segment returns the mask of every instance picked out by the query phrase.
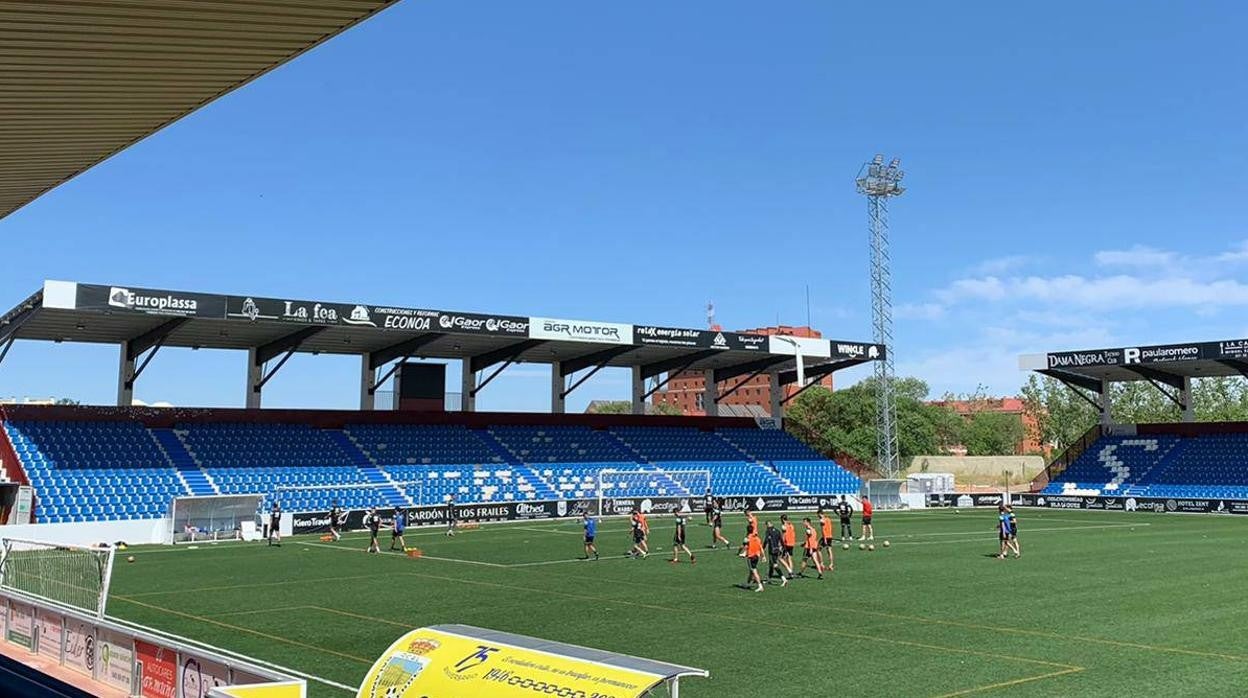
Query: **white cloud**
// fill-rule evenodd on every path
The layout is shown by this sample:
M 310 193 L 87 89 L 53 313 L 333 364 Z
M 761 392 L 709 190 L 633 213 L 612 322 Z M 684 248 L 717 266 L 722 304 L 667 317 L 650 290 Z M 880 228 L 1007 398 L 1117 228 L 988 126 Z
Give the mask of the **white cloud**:
M 948 304 L 959 302 L 975 301 L 1042 302 L 1077 308 L 1122 309 L 1231 306 L 1248 305 L 1248 285 L 1232 279 L 1204 281 L 1180 277 L 1147 278 L 1143 276 L 1123 275 L 1087 277 L 1075 274 L 1051 277 L 1031 276 L 1004 280 L 994 277 L 957 280 L 935 295 Z
M 1032 262 L 1034 258 L 1024 255 L 1011 255 L 989 259 L 981 262 L 973 267 L 970 272 L 971 275 L 999 275 L 1026 266 Z
M 1097 265 L 1104 266 L 1118 266 L 1145 267 L 1166 266 L 1174 263 L 1179 258 L 1175 253 L 1144 246 L 1135 246 L 1126 250 L 1107 250 L 1096 252 L 1093 258 Z
M 942 304 L 936 303 L 920 303 L 918 304 L 903 304 L 899 305 L 894 308 L 894 317 L 898 319 L 937 320 L 946 316 L 946 308 Z
M 1231 250 L 1220 254 L 1213 258 L 1216 262 L 1235 264 L 1248 262 L 1248 241 L 1241 242 Z

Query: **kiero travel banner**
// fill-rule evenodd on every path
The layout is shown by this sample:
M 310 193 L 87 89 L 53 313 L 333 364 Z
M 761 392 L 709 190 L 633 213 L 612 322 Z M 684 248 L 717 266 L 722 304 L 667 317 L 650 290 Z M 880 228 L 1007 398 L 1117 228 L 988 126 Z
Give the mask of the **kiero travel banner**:
M 413 631 L 400 638 L 373 665 L 359 688 L 357 698 L 529 698 L 533 696 L 565 696 L 569 698 L 638 698 L 666 677 L 614 667 L 599 663 L 426 628 Z

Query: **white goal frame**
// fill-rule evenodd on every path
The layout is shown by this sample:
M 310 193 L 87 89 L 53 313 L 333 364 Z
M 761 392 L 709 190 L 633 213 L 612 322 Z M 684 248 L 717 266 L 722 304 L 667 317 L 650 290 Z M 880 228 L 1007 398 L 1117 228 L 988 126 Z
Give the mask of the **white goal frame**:
M 5 537 L 0 539 L 0 589 L 59 607 L 92 613 L 98 618 L 103 619 L 105 615 L 116 551 L 115 547 L 107 545 L 95 546 L 85 546 L 27 539 Z M 52 551 L 75 551 L 103 557 L 100 573 L 100 587 L 94 608 L 88 608 L 11 585 L 11 566 L 18 553 L 40 548 Z M 15 550 L 15 544 L 26 550 Z
M 260 508 L 263 504 L 265 495 L 261 493 L 236 493 L 228 494 L 174 497 L 171 501 L 168 514 L 169 518 L 169 542 L 173 544 L 186 543 L 213 543 L 257 539 L 249 536 L 255 532 L 260 513 Z M 225 538 L 216 537 L 215 531 L 209 536 L 198 538 L 191 534 L 190 540 L 179 540 L 179 534 L 184 532 L 178 530 L 178 511 L 180 502 L 195 503 L 203 503 L 215 500 L 249 500 L 256 500 L 251 515 L 239 517 L 238 534 Z
M 675 470 L 657 469 L 622 469 L 609 468 L 600 470 L 596 473 L 595 486 L 597 514 L 602 515 L 605 500 L 614 499 L 626 499 L 634 497 L 607 495 L 604 490 L 604 477 L 621 474 L 632 475 L 659 475 L 666 476 L 670 479 L 679 487 L 685 488 L 685 493 L 678 492 L 662 495 L 643 495 L 642 498 L 655 497 L 690 498 L 690 510 L 697 511 L 697 504 L 705 495 L 705 490 L 712 487 L 712 472 L 708 469 L 679 469 Z M 700 491 L 695 492 L 687 487 L 682 480 L 678 479 L 673 475 L 696 475 L 704 477 L 705 481 Z

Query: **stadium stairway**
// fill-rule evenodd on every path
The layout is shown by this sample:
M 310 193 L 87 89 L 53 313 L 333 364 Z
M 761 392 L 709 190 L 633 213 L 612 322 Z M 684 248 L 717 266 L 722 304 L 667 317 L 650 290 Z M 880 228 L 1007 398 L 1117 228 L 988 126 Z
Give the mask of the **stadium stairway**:
M 192 496 L 209 496 L 219 494 L 219 490 L 208 474 L 203 471 L 174 430 L 165 428 L 149 430 L 159 447 L 175 469 L 179 478 Z
M 347 456 L 351 463 L 355 465 L 369 484 L 378 485 L 377 490 L 380 494 L 386 507 L 409 507 L 415 504 L 405 491 L 399 488 L 388 474 L 381 470 L 373 460 L 364 452 L 350 435 L 342 431 L 336 430 L 327 430 L 328 436 Z
M 515 453 L 491 430 L 488 429 L 483 431 L 474 431 L 473 434 L 493 453 L 505 463 L 512 464 L 520 464 L 524 461 Z

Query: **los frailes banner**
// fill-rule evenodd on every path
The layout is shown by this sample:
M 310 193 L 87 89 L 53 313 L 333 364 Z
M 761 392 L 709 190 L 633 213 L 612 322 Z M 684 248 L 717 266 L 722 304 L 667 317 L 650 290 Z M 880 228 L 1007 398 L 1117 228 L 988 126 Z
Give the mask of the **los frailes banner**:
M 399 639 L 374 663 L 360 687 L 356 698 L 395 698 L 475 696 L 485 698 L 516 698 L 536 696 L 574 696 L 588 698 L 638 698 L 664 680 L 662 676 L 557 654 L 425 628 L 412 631 Z

